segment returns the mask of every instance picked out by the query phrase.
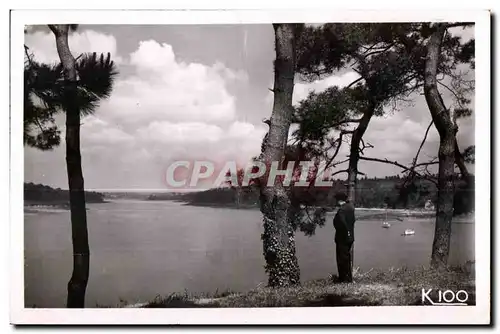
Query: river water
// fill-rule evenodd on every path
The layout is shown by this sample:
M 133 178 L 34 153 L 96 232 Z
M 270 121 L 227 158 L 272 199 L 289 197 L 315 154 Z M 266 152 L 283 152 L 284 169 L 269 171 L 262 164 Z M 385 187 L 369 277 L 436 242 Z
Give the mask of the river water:
M 266 283 L 260 236 L 262 232 L 261 213 L 257 210 L 243 210 L 185 206 L 180 203 L 167 201 L 116 200 L 108 203 L 87 205 L 91 265 L 86 300 L 86 307 L 113 306 L 123 300 L 128 303 L 143 302 L 153 299 L 158 294 L 165 295 L 186 290 L 196 293 L 231 290 L 244 291 Z M 66 288 L 72 269 L 72 257 L 71 234 L 69 211 L 50 211 L 25 214 L 25 307 L 65 307 Z M 381 228 L 381 221 L 358 221 L 355 226 L 355 238 L 354 266 L 364 270 L 405 266 L 412 267 L 429 264 L 434 228 L 433 220 L 406 218 L 402 221 L 393 221 L 390 229 Z M 325 278 L 331 273 L 336 274 L 334 231 L 332 224 L 333 216 L 329 216 L 325 226 L 317 230 L 314 236 L 308 237 L 299 232 L 296 238 L 298 256 L 302 280 Z M 474 259 L 474 223 L 453 223 L 450 256 L 450 264 L 460 264 Z M 414 236 L 400 236 L 407 227 L 416 231 Z

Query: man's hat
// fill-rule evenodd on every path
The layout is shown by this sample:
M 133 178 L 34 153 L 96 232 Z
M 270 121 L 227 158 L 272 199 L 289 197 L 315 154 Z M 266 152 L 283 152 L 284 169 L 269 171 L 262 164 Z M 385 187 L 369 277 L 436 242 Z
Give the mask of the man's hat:
M 338 192 L 335 196 L 335 198 L 338 202 L 339 200 L 342 201 L 347 201 L 348 197 L 346 193 L 342 192 Z

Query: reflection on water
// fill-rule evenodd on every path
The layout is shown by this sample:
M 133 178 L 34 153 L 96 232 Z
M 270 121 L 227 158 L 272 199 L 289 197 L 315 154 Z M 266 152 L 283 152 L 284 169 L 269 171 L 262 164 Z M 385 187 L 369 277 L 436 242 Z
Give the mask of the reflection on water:
M 86 302 L 88 308 L 98 305 L 117 305 L 121 299 L 131 302 L 152 300 L 158 293 L 162 295 L 185 290 L 196 292 L 212 292 L 225 290 L 244 291 L 266 282 L 260 236 L 262 232 L 261 215 L 258 210 L 239 210 L 183 206 L 174 202 L 121 200 L 103 204 L 88 204 L 89 239 L 91 250 L 91 269 Z M 61 212 L 43 212 L 25 215 L 25 303 L 27 307 L 64 307 L 65 303 L 67 282 L 71 274 L 72 264 L 71 230 L 69 220 L 69 211 Z M 402 221 L 393 221 L 389 229 L 381 228 L 381 221 L 360 221 L 356 223 L 355 264 L 362 269 L 428 265 L 430 257 L 434 227 L 432 220 L 413 219 L 409 218 Z M 299 233 L 296 238 L 302 280 L 327 277 L 328 273 L 336 273 L 335 250 L 333 240 L 334 232 L 331 215 L 325 227 L 318 229 L 315 236 L 307 237 Z M 458 264 L 474 258 L 474 224 L 453 224 L 450 263 Z M 417 232 L 412 236 L 400 236 L 409 227 Z

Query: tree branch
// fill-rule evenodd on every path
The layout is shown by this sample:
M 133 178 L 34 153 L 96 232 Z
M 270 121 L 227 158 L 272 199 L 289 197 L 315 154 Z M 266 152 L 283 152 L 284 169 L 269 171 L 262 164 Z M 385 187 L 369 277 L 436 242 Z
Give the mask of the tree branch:
M 24 45 L 25 54 L 27 58 L 29 63 L 30 63 L 31 66 L 32 64 L 32 60 L 28 52 L 29 48 L 28 46 Z
M 470 22 L 458 22 L 454 23 L 446 24 L 445 27 L 446 29 L 456 27 L 464 27 L 464 28 L 468 26 L 474 25 L 474 23 Z
M 456 92 L 440 81 L 438 79 L 437 83 L 444 87 L 455 96 L 457 102 L 460 107 L 462 107 L 461 99 Z
M 328 165 L 335 159 L 338 154 L 339 153 L 342 141 L 342 138 L 344 134 L 342 132 L 339 134 L 339 138 L 334 142 L 337 142 L 337 146 L 335 151 L 332 157 L 328 163 L 326 164 Z M 327 168 L 326 166 L 325 168 Z
M 351 87 L 358 82 L 364 79 L 363 77 L 359 77 L 359 78 L 350 83 L 349 85 L 344 88 L 349 88 Z
M 415 84 L 413 85 L 400 91 L 394 93 L 394 94 L 387 96 L 387 100 L 395 98 L 401 95 L 405 95 L 406 94 L 411 93 L 419 88 L 423 86 L 423 84 Z M 408 80 L 410 81 L 416 79 L 417 75 L 410 77 Z
M 381 43 L 382 42 L 378 42 L 373 44 L 369 47 L 367 47 L 360 45 L 359 46 L 364 49 L 365 49 L 365 53 L 368 52 L 376 47 L 377 45 Z
M 313 223 L 314 222 L 312 218 L 310 217 L 309 212 L 309 206 L 307 205 L 305 205 L 305 210 L 303 211 L 305 211 L 310 223 Z
M 360 119 L 347 119 L 343 120 L 339 122 L 332 124 L 332 127 L 336 127 L 342 125 L 342 124 L 351 123 L 358 123 L 362 120 Z
M 349 171 L 347 170 L 341 170 L 339 171 L 338 171 L 330 175 L 331 178 L 336 175 L 342 173 L 346 173 Z
M 49 24 L 48 26 L 51 31 L 55 34 L 59 33 L 58 32 L 56 25 L 53 25 Z
M 36 116 L 35 118 L 34 116 L 34 120 L 35 122 L 38 126 L 42 134 L 46 131 L 44 129 Z
M 368 143 L 366 145 L 364 141 L 362 137 L 360 140 L 360 142 L 362 145 L 362 147 L 358 147 L 358 149 L 361 155 L 365 154 L 364 153 L 364 149 L 369 148 L 374 148 L 373 144 Z
M 391 161 L 387 159 L 383 159 L 375 158 L 360 156 L 359 159 L 362 160 L 377 162 L 385 163 L 390 164 L 397 166 L 406 171 L 410 171 L 412 169 L 408 167 L 401 164 L 396 161 Z
M 435 176 L 431 174 L 428 170 L 428 167 L 430 166 L 426 166 L 425 169 L 425 173 L 426 173 L 423 177 L 428 180 L 434 183 L 436 186 L 437 187 L 439 186 Z
M 439 162 L 437 161 L 429 161 L 431 162 L 427 162 L 416 164 L 415 167 L 427 166 L 439 164 Z
M 344 134 L 342 135 L 347 134 L 353 134 L 354 132 L 354 130 L 341 130 L 341 134 Z
M 381 48 L 378 50 L 373 51 L 366 54 L 361 55 L 365 58 L 371 55 L 382 53 L 386 52 L 387 51 L 393 47 L 396 43 L 392 43 L 387 46 L 388 47 L 382 48 Z
M 395 166 L 399 167 L 405 171 L 407 171 L 415 173 L 416 175 L 429 180 L 430 181 L 431 181 L 437 185 L 437 181 L 430 177 L 420 173 L 416 171 L 409 167 L 405 166 L 401 164 L 396 161 L 391 161 L 387 159 L 384 159 L 372 158 L 360 156 L 359 159 L 369 161 L 378 162 L 395 165 Z M 417 164 L 417 166 L 421 165 L 425 165 L 427 170 L 428 165 L 435 164 L 439 162 L 433 162 L 431 163 L 427 163 Z
M 328 161 L 325 166 L 324 169 L 325 170 L 328 168 L 333 167 L 340 164 L 345 162 L 349 160 L 349 159 L 344 160 L 340 162 L 334 163 L 336 164 L 331 164 L 338 154 L 341 146 L 343 133 L 342 132 L 338 135 L 340 136 L 332 143 L 332 148 L 334 144 L 337 143 L 337 146 L 335 151 L 333 155 Z M 316 170 L 316 173 L 314 177 L 312 179 L 309 184 L 311 185 L 317 178 L 318 174 Z
M 412 182 L 416 174 L 415 169 L 417 166 L 418 157 L 424 144 L 425 144 L 428 133 L 430 129 L 434 122 L 431 119 L 431 121 L 427 128 L 422 141 L 413 160 L 411 169 L 410 170 L 403 183 L 404 188 L 407 184 Z M 429 163 L 425 163 L 426 168 L 426 170 Z
M 424 144 L 425 144 L 428 134 L 434 122 L 431 119 L 431 121 L 427 128 L 423 139 L 420 145 L 413 162 L 413 167 L 414 169 L 416 165 L 418 160 L 418 157 Z
M 349 161 L 349 158 L 346 159 L 335 163 L 334 163 L 327 167 L 334 167 L 338 165 Z

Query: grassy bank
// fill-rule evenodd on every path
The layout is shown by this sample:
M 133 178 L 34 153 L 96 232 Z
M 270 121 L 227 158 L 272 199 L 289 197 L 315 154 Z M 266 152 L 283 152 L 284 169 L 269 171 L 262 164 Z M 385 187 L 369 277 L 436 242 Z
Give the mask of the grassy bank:
M 174 294 L 164 297 L 159 296 L 149 303 L 135 305 L 136 307 L 155 308 L 167 308 L 218 307 L 303 307 L 326 306 L 385 306 L 422 305 L 421 297 L 422 289 L 434 289 L 429 295 L 433 300 L 437 300 L 437 291 L 454 290 L 452 291 L 465 290 L 469 296 L 467 303 L 475 306 L 475 286 L 474 263 L 469 262 L 461 266 L 451 267 L 437 271 L 429 268 L 410 269 L 400 268 L 382 271 L 370 270 L 366 272 L 355 271 L 354 276 L 355 283 L 334 283 L 335 277 L 304 282 L 301 286 L 275 289 L 264 287 L 259 287 L 245 293 L 217 292 L 211 295 L 191 295 L 187 292 Z

